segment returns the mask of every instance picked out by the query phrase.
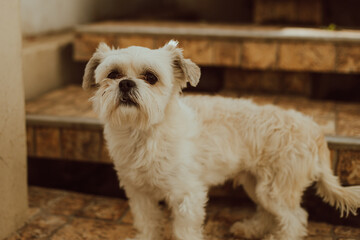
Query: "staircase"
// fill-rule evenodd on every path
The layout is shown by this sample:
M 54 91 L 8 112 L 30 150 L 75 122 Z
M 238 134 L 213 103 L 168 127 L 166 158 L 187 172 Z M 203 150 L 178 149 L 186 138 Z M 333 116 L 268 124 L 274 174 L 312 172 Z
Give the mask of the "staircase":
M 320 0 L 311 1 L 307 0 L 279 0 L 273 1 L 258 0 L 254 1 L 252 22 L 236 23 L 225 23 L 166 21 L 107 21 L 83 25 L 76 27 L 73 40 L 73 57 L 80 65 L 89 60 L 99 43 L 104 42 L 111 46 L 123 48 L 134 45 L 158 49 L 171 39 L 177 39 L 184 50 L 184 55 L 202 67 L 203 75 L 198 89 L 209 94 L 233 97 L 250 98 L 259 105 L 274 104 L 286 109 L 295 109 L 313 118 L 324 131 L 331 153 L 331 163 L 334 171 L 343 185 L 360 185 L 360 99 L 358 94 L 360 67 L 360 30 L 346 29 L 339 29 L 335 26 L 323 27 L 329 13 L 323 12 L 325 2 Z M 79 82 L 50 91 L 27 102 L 26 106 L 27 120 L 27 135 L 28 157 L 35 159 L 111 164 L 105 145 L 102 130 L 102 125 L 93 112 L 89 100 L 90 94 L 82 90 Z M 224 187 L 213 188 L 210 197 L 228 197 L 234 193 L 229 183 Z M 331 98 L 329 92 L 346 89 L 346 93 L 342 93 L 347 100 Z M 196 89 L 191 89 L 191 94 L 196 94 Z M 354 223 L 360 220 L 350 220 Z
M 262 79 L 259 71 L 275 71 L 279 79 L 290 72 L 296 77 L 290 78 L 287 91 L 306 92 L 304 85 L 307 80 L 295 76 L 316 72 L 360 73 L 360 36 L 360 31 L 331 31 L 319 29 L 222 25 L 216 24 L 161 22 L 157 23 L 127 22 L 103 22 L 77 27 L 74 43 L 74 58 L 79 61 L 88 61 L 99 42 L 103 41 L 112 46 L 125 47 L 137 45 L 153 48 L 158 48 L 172 38 L 179 40 L 185 56 L 192 59 L 199 65 L 222 67 L 226 70 L 224 87 L 218 94 L 236 97 L 248 97 L 261 104 L 275 104 L 285 108 L 295 109 L 313 117 L 325 132 L 332 154 L 332 161 L 334 169 L 344 184 L 360 184 L 360 103 L 349 103 L 324 100 L 311 100 L 302 95 L 246 95 L 239 86 L 246 86 Z M 101 131 L 102 127 L 94 114 L 88 101 L 89 94 L 81 90 L 79 86 L 75 85 L 53 91 L 27 103 L 28 141 L 29 156 L 99 162 L 110 162 L 106 152 Z M 273 77 L 250 87 L 257 89 L 267 85 L 271 89 L 283 83 Z M 253 72 L 245 72 L 244 70 L 258 70 L 256 77 L 249 77 Z M 202 82 L 206 84 L 206 78 Z

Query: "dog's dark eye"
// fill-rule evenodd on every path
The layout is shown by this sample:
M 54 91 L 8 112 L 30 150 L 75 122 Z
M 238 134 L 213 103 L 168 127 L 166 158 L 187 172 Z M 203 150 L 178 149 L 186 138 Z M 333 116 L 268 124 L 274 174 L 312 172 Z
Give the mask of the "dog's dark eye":
M 109 73 L 107 77 L 107 78 L 112 79 L 117 79 L 122 77 L 122 74 L 117 71 L 113 71 Z
M 150 84 L 152 85 L 156 83 L 158 80 L 158 79 L 154 74 L 150 72 L 146 72 L 144 76 L 145 76 L 145 80 Z

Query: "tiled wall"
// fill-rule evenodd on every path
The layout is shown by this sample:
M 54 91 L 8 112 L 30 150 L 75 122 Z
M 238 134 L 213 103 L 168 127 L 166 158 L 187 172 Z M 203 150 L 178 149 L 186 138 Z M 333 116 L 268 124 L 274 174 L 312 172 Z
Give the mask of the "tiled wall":
M 71 160 L 110 163 L 112 162 L 109 157 L 105 146 L 105 142 L 103 138 L 101 129 L 84 129 L 63 127 L 47 126 L 27 126 L 27 140 L 28 156 L 33 157 L 53 159 Z

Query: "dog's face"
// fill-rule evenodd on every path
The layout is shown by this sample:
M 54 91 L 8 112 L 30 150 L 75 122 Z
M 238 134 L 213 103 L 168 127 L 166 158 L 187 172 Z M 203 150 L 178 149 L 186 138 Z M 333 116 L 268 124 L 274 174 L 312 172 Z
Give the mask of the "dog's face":
M 92 99 L 94 108 L 101 120 L 115 126 L 131 126 L 140 128 L 144 128 L 160 122 L 164 119 L 167 106 L 188 82 L 193 86 L 196 86 L 200 77 L 200 68 L 189 59 L 184 59 L 182 53 L 181 49 L 177 48 L 177 41 L 171 41 L 163 47 L 155 50 L 141 47 L 131 47 L 123 49 L 111 49 L 105 44 L 100 44 L 97 50 L 86 66 L 83 82 L 83 89 L 97 89 Z

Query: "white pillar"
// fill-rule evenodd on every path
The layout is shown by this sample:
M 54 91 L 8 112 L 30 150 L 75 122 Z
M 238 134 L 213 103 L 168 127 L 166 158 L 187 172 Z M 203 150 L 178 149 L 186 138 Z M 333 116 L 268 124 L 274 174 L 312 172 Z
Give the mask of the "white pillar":
M 25 122 L 24 99 L 24 93 L 22 77 L 21 54 L 21 44 L 20 9 L 18 0 L 0 0 L 0 239 L 4 238 L 23 224 L 26 217 L 28 205 L 27 200 L 27 181 L 26 158 L 26 139 Z

